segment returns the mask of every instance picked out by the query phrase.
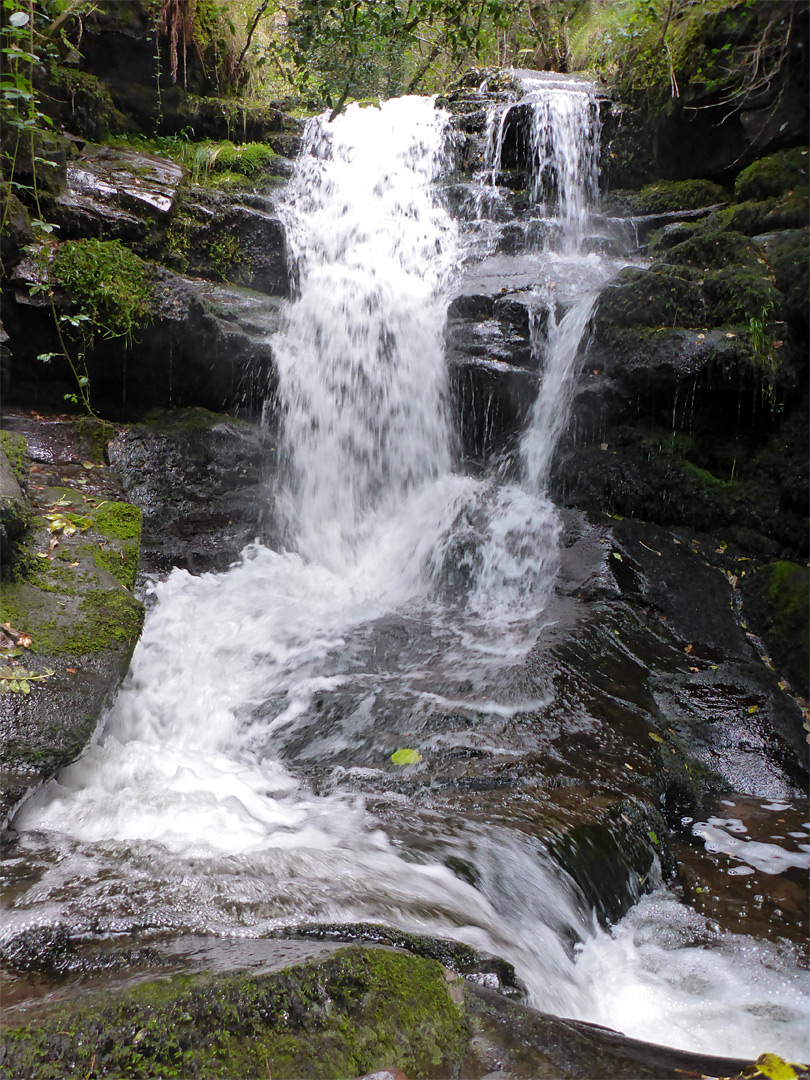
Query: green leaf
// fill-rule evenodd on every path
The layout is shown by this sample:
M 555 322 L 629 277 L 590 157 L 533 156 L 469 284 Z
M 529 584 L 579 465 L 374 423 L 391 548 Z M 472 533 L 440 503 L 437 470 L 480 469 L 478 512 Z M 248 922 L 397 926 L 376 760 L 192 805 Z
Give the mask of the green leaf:
M 403 748 L 392 753 L 391 758 L 392 763 L 402 766 L 412 764 L 416 764 L 422 761 L 422 757 L 418 750 Z
M 26 680 L 20 680 L 19 685 L 20 691 L 24 694 L 30 694 L 30 683 Z

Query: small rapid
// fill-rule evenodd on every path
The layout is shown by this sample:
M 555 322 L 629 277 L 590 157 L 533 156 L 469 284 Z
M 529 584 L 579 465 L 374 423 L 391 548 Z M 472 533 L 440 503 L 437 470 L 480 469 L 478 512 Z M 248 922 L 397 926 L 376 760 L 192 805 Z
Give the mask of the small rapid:
M 150 587 L 151 608 L 130 672 L 96 742 L 75 763 L 31 796 L 17 813 L 19 881 L 10 891 L 2 936 L 61 921 L 86 934 L 206 934 L 248 938 L 304 923 L 371 921 L 456 940 L 511 961 L 535 1006 L 686 1047 L 755 1056 L 771 1038 L 782 1052 L 800 1056 L 808 1003 L 797 994 L 796 967 L 774 946 L 727 938 L 662 889 L 638 903 L 612 933 L 600 929 L 581 892 L 544 845 L 500 810 L 489 819 L 439 800 L 418 764 L 391 782 L 391 753 L 417 744 L 424 754 L 476 754 L 507 762 L 530 743 L 523 730 L 539 710 L 554 708 L 553 688 L 529 684 L 522 668 L 549 616 L 560 564 L 562 522 L 547 492 L 553 455 L 564 426 L 596 294 L 621 262 L 581 250 L 596 182 L 598 143 L 594 104 L 581 83 L 571 88 L 528 80 L 534 202 L 562 240 L 537 251 L 536 310 L 544 315 L 533 345 L 541 386 L 514 458 L 501 473 L 474 477 L 461 471 L 444 359 L 445 315 L 464 262 L 466 237 L 439 197 L 438 184 L 449 163 L 448 116 L 426 98 L 405 98 L 312 121 L 284 208 L 297 288 L 274 346 L 278 364 L 282 464 L 275 497 L 285 536 L 283 551 L 253 543 L 227 573 L 193 576 L 179 569 Z M 486 185 L 497 183 L 506 112 L 492 113 Z M 769 969 L 740 1003 L 732 990 L 759 964 Z M 723 985 L 706 1023 L 704 995 Z M 677 996 L 677 1024 L 665 1027 Z M 759 1017 L 745 1040 L 745 1016 Z

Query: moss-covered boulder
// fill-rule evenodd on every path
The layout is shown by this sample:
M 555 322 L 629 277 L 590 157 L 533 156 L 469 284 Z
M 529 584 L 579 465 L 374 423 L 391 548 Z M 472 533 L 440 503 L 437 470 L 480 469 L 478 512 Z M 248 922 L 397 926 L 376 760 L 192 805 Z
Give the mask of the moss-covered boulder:
M 764 238 L 763 247 L 773 271 L 775 284 L 781 295 L 781 315 L 806 341 L 808 330 L 808 320 L 810 309 L 810 228 L 785 230 Z
M 139 1076 L 226 1077 L 323 1078 L 354 1077 L 386 1067 L 400 1068 L 412 1079 L 458 1075 L 470 1034 L 463 1008 L 463 984 L 437 961 L 410 956 L 387 949 L 346 948 L 324 961 L 267 975 L 190 978 L 185 976 L 146 983 L 125 993 L 85 999 L 76 1006 L 57 1007 L 46 1021 L 6 1032 L 7 1055 L 0 1068 L 3 1076 L 56 1077 L 78 1067 L 99 1077 Z
M 744 613 L 751 627 L 763 637 L 776 667 L 788 677 L 805 696 L 810 692 L 810 675 L 808 668 L 810 653 L 810 637 L 808 629 L 810 618 L 810 573 L 806 565 L 785 561 L 777 561 L 758 570 L 744 579 L 742 590 L 744 602 Z
M 8 577 L 14 564 L 16 551 L 26 534 L 31 522 L 30 508 L 23 492 L 27 477 L 25 440 L 4 430 L 0 435 L 0 570 L 4 577 Z
M 8 1025 L 0 1076 L 45 1080 L 76 1072 L 100 1077 L 169 1077 L 253 1080 L 270 1076 L 283 1080 L 348 1080 L 364 1075 L 476 1080 L 492 1074 L 590 1080 L 608 1075 L 619 1080 L 671 1080 L 684 1075 L 737 1076 L 746 1063 L 653 1046 L 587 1023 L 554 1017 L 510 1001 L 495 992 L 464 981 L 437 962 L 388 949 L 355 947 L 338 950 L 325 959 L 262 974 L 184 975 L 142 983 L 129 989 L 85 995 L 77 1001 L 38 1008 L 39 1019 L 26 1015 L 24 1026 Z
M 639 191 L 615 190 L 603 199 L 603 208 L 606 213 L 623 216 L 638 216 L 657 215 L 679 211 L 689 211 L 717 205 L 727 201 L 726 191 L 719 184 L 706 180 L 697 179 L 680 181 L 664 180 L 643 186 Z
M 761 200 L 779 196 L 793 190 L 803 193 L 806 199 L 810 190 L 810 158 L 807 147 L 795 147 L 791 149 L 778 151 L 754 162 L 742 171 L 734 182 L 735 197 L 738 201 Z
M 10 627 L 12 640 L 21 646 L 6 653 L 4 691 L 0 697 L 0 731 L 2 735 L 0 813 L 5 814 L 29 786 L 77 758 L 90 739 L 102 710 L 120 685 L 142 626 L 143 606 L 132 593 L 139 558 L 141 512 L 122 500 L 120 490 L 104 464 L 94 460 L 91 442 L 77 436 L 75 423 L 49 423 L 49 451 L 56 460 L 47 464 L 32 464 L 31 503 L 25 507 L 31 523 L 0 596 L 0 621 Z M 35 442 L 37 421 L 27 421 Z
M 707 220 L 708 226 L 740 232 L 746 235 L 753 236 L 777 230 L 801 228 L 807 226 L 810 210 L 806 193 L 793 190 L 776 197 L 759 200 L 749 200 L 736 203 L 713 212 Z
M 619 329 L 635 325 L 653 326 L 699 326 L 705 323 L 701 286 L 695 281 L 665 270 L 657 272 L 639 268 L 625 268 L 602 292 L 599 299 L 597 323 L 601 335 L 606 338 Z

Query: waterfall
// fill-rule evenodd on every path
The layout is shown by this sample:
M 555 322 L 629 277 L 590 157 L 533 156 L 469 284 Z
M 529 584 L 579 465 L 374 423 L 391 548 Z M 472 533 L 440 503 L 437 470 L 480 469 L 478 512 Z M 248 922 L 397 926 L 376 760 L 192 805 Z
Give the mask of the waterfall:
M 61 921 L 87 937 L 142 932 L 253 937 L 301 923 L 374 921 L 467 943 L 513 962 L 533 1004 L 557 1013 L 651 1030 L 666 1040 L 665 1026 L 633 1026 L 633 989 L 662 1005 L 678 997 L 684 1042 L 701 999 L 644 969 L 645 960 L 672 945 L 650 931 L 673 921 L 670 907 L 639 906 L 615 938 L 599 931 L 580 892 L 510 807 L 494 802 L 490 817 L 430 767 L 452 770 L 459 760 L 529 761 L 534 734 L 554 699 L 527 675 L 524 660 L 537 641 L 558 568 L 560 520 L 546 492 L 553 451 L 564 427 L 581 344 L 598 287 L 619 263 L 584 251 L 596 164 L 595 108 L 583 86 L 525 80 L 534 210 L 552 219 L 551 242 L 537 256 L 536 301 L 547 307 L 546 332 L 535 334 L 541 388 L 520 447 L 521 475 L 512 482 L 456 472 L 442 339 L 447 302 L 466 242 L 434 191 L 444 163 L 447 119 L 427 98 L 407 98 L 312 121 L 284 207 L 297 286 L 274 346 L 279 368 L 283 469 L 277 503 L 286 523 L 286 551 L 251 544 L 228 573 L 193 576 L 179 569 L 152 587 L 153 603 L 127 679 L 98 739 L 80 759 L 31 796 L 15 817 L 26 885 L 12 885 L 2 936 Z M 698 1046 L 741 1051 L 746 1022 L 730 991 L 714 1026 Z M 787 971 L 768 954 L 769 976 L 745 1001 L 762 1032 Z M 496 181 L 508 122 L 504 111 L 491 116 L 488 185 Z M 727 989 L 752 965 L 747 938 L 716 975 Z M 427 760 L 406 773 L 393 772 L 392 752 L 417 745 Z M 611 977 L 618 970 L 627 978 L 621 1007 L 612 1012 Z M 798 1046 L 802 1015 L 793 1018 L 789 1046 Z
M 356 553 L 372 511 L 393 507 L 418 485 L 450 470 L 450 437 L 442 337 L 449 283 L 458 258 L 456 225 L 434 199 L 432 184 L 444 164 L 447 115 L 434 109 L 429 99 L 405 98 L 389 102 L 385 108 L 350 109 L 338 124 L 317 117 L 307 126 L 302 161 L 283 206 L 299 294 L 274 345 L 279 371 L 288 475 L 285 510 L 297 547 L 309 557 L 328 562 Z

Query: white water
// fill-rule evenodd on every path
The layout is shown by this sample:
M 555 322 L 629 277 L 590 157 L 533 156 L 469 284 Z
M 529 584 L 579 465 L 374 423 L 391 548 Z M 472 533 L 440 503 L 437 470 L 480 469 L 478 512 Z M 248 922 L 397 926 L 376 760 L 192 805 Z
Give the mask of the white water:
M 392 751 L 402 746 L 482 745 L 495 754 L 509 720 L 541 705 L 517 690 L 492 693 L 493 679 L 528 654 L 538 631 L 558 565 L 559 518 L 543 492 L 576 370 L 577 349 L 592 307 L 592 286 L 610 273 L 610 264 L 570 249 L 547 260 L 555 275 L 586 279 L 587 291 L 558 322 L 553 302 L 543 384 L 521 450 L 524 484 L 498 484 L 452 473 L 453 435 L 447 417 L 442 331 L 448 293 L 461 252 L 456 226 L 434 198 L 433 185 L 442 167 L 445 120 L 426 99 L 403 99 L 369 111 L 354 107 L 332 124 L 314 122 L 286 210 L 300 289 L 277 343 L 288 479 L 279 499 L 292 545 L 288 552 L 253 545 L 230 572 L 193 577 L 178 569 L 160 584 L 127 680 L 96 746 L 28 801 L 15 820 L 36 879 L 9 908 L 3 934 L 64 919 L 114 933 L 136 927 L 253 936 L 290 923 L 368 919 L 458 939 L 512 960 L 538 1006 L 717 1052 L 800 1054 L 801 1015 L 775 1014 L 783 998 L 766 979 L 741 1006 L 735 989 L 766 956 L 756 943 L 731 953 L 659 939 L 681 907 L 669 898 L 642 902 L 612 934 L 598 933 L 578 893 L 535 844 L 498 826 L 432 825 L 430 814 L 395 792 L 377 818 L 344 781 L 384 778 Z M 432 731 L 427 725 L 436 704 L 505 722 L 502 728 Z M 560 124 L 554 142 L 546 130 L 536 140 L 555 162 L 568 161 L 590 134 L 582 125 Z M 707 1006 L 700 979 L 669 979 L 659 958 L 666 949 L 696 970 L 714 972 L 712 1013 L 696 1035 Z M 563 194 L 563 219 L 584 230 L 585 200 Z M 476 867 L 477 885 L 469 885 L 444 865 L 455 858 Z M 465 566 L 472 584 L 446 597 L 446 575 Z M 427 852 L 396 827 L 396 815 L 429 836 Z M 764 1018 L 744 1042 L 745 1016 L 757 1008 Z M 583 170 L 559 168 L 562 191 Z M 535 115 L 553 127 L 561 113 L 556 106 Z M 577 961 L 564 941 L 586 942 Z M 674 1011 L 681 1019 L 668 1032 L 665 1018 Z

